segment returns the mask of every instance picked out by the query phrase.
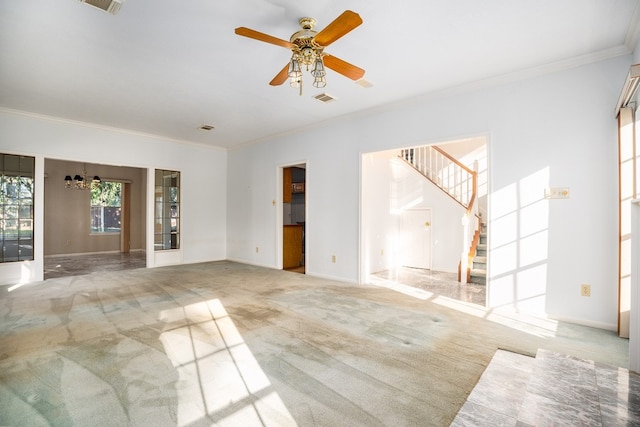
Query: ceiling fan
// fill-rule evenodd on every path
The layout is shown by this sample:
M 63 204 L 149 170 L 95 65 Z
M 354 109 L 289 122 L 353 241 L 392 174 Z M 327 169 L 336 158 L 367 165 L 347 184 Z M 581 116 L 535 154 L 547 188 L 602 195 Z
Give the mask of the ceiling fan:
M 350 10 L 346 10 L 320 32 L 315 31 L 316 19 L 307 17 L 302 18 L 298 21 L 302 28 L 291 36 L 289 41 L 278 38 L 244 27 L 235 28 L 235 34 L 291 49 L 292 53 L 291 61 L 271 80 L 270 85 L 277 86 L 282 84 L 289 78 L 291 86 L 300 90 L 300 96 L 302 92 L 302 67 L 306 67 L 314 78 L 313 86 L 319 88 L 325 87 L 326 83 L 325 77 L 326 73 L 324 66 L 353 80 L 358 80 L 363 77 L 365 70 L 324 52 L 325 48 L 360 25 L 363 21 L 358 14 Z

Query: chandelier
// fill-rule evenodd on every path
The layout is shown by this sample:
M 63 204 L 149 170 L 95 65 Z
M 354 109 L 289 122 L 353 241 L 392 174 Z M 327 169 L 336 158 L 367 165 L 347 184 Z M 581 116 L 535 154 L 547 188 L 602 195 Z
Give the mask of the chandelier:
M 72 189 L 88 190 L 100 184 L 101 180 L 99 176 L 94 176 L 92 180 L 87 179 L 86 166 L 81 174 L 76 174 L 72 180 L 71 175 L 66 175 L 64 180 L 65 182 L 65 188 Z
M 288 76 L 290 80 L 290 86 L 294 88 L 298 88 L 302 96 L 302 67 L 309 71 L 314 78 L 313 86 L 317 88 L 322 88 L 326 86 L 326 73 L 323 60 L 323 47 L 317 44 L 314 39 L 316 32 L 312 30 L 315 23 L 314 18 L 304 18 L 299 21 L 303 29 L 292 35 L 291 42 L 294 46 L 292 55 L 288 70 Z

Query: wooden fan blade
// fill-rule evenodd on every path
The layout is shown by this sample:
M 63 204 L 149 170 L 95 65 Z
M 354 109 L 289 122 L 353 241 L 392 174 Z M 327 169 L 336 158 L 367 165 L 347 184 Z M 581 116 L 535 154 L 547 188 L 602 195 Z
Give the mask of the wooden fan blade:
M 324 65 L 329 68 L 353 80 L 358 80 L 364 76 L 365 70 L 351 64 L 334 56 L 326 54 L 323 58 Z
M 283 69 L 275 76 L 269 84 L 272 86 L 276 86 L 281 85 L 288 79 L 288 73 L 289 63 L 287 63 Z
M 268 43 L 280 46 L 291 49 L 295 46 L 288 41 L 271 36 L 245 27 L 239 27 L 234 30 L 236 34 Z
M 363 22 L 360 16 L 356 13 L 350 10 L 346 10 L 332 22 L 315 36 L 314 40 L 321 46 L 327 46 L 334 42 L 358 26 Z

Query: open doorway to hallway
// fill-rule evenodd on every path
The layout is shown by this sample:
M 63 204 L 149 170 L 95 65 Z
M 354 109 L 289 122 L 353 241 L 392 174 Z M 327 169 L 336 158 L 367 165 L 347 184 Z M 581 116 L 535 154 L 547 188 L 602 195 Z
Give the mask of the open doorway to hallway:
M 306 271 L 306 250 L 305 246 L 306 228 L 306 164 L 302 163 L 282 168 L 283 183 L 282 214 L 283 221 L 282 228 L 282 249 L 283 269 L 285 270 L 304 274 Z
M 365 283 L 411 286 L 437 294 L 481 305 L 485 305 L 487 289 L 486 274 L 488 257 L 479 250 L 486 250 L 486 233 L 488 181 L 487 138 L 483 136 L 427 145 L 362 154 L 361 244 L 361 281 Z
M 146 169 L 105 165 L 52 159 L 45 159 L 44 218 L 44 279 L 84 274 L 98 271 L 110 271 L 146 267 Z M 100 186 L 89 184 L 94 177 L 100 177 Z M 86 180 L 86 185 L 80 185 L 81 179 Z

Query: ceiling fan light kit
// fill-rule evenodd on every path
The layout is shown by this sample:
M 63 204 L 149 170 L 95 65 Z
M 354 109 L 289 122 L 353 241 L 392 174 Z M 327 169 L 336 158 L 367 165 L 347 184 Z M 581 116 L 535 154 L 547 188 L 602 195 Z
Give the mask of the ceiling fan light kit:
M 324 53 L 325 48 L 361 24 L 362 20 L 357 13 L 346 10 L 319 33 L 313 29 L 316 23 L 315 18 L 305 17 L 300 19 L 299 23 L 302 29 L 292 35 L 289 42 L 245 27 L 239 27 L 234 30 L 236 34 L 261 41 L 288 48 L 293 52 L 290 61 L 271 81 L 270 85 L 275 86 L 282 85 L 288 78 L 291 87 L 299 89 L 299 94 L 302 95 L 303 79 L 303 67 L 314 78 L 313 86 L 317 88 L 324 88 L 326 84 L 326 71 L 325 67 L 333 70 L 353 80 L 360 80 L 366 71 L 338 58 Z

